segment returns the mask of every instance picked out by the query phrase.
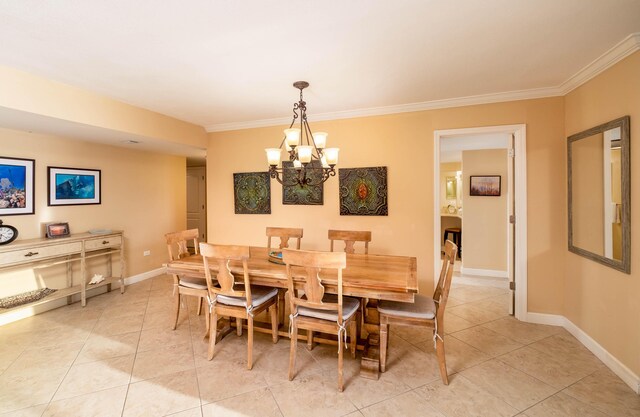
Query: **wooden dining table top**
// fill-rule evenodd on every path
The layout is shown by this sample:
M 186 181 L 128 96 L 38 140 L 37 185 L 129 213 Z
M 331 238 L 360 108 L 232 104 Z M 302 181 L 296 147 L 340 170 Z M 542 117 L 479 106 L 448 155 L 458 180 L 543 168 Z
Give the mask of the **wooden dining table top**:
M 401 256 L 361 254 L 347 254 L 347 265 L 343 272 L 343 294 L 347 295 L 377 299 L 410 302 L 414 302 L 414 295 L 418 292 L 417 273 L 417 261 L 415 257 Z M 252 284 L 272 287 L 287 288 L 286 266 L 270 262 L 267 247 L 251 247 L 248 263 L 248 271 Z M 204 264 L 200 255 L 194 255 L 170 262 L 165 265 L 167 273 L 186 276 L 204 277 Z M 325 269 L 319 273 L 326 292 L 331 293 L 337 293 L 337 270 Z M 293 267 L 294 283 L 297 289 L 302 287 L 303 268 Z M 231 272 L 242 274 L 242 262 L 231 261 L 230 266 Z M 210 264 L 212 271 L 216 270 L 218 264 Z

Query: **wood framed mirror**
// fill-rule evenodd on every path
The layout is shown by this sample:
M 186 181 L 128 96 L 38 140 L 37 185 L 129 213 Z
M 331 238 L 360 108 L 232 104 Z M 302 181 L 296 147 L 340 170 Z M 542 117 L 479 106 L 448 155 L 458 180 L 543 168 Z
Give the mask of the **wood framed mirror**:
M 630 270 L 630 117 L 625 116 L 568 137 L 567 143 L 568 171 L 568 249 L 572 252 L 629 274 Z

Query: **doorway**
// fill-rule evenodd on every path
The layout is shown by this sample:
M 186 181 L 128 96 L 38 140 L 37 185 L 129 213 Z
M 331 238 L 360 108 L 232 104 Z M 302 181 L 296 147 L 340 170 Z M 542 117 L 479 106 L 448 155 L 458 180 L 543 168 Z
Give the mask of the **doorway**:
M 207 242 L 207 227 L 206 204 L 206 167 L 203 161 L 190 162 L 190 157 L 187 160 L 187 176 L 186 180 L 187 186 L 187 210 L 186 217 L 187 229 L 198 229 L 200 233 L 200 242 Z
M 443 145 L 446 140 L 460 140 L 465 137 L 497 137 L 508 138 L 504 147 L 507 158 L 506 175 L 507 179 L 504 193 L 514 197 L 506 200 L 505 204 L 506 242 L 505 254 L 507 258 L 506 273 L 509 280 L 515 306 L 512 312 L 518 320 L 525 320 L 527 311 L 527 273 L 526 216 L 526 125 L 517 125 L 497 126 L 459 129 L 439 130 L 434 132 L 434 259 L 440 259 L 440 251 L 443 236 L 442 219 L 443 208 L 441 196 L 447 192 L 441 189 L 447 184 L 441 185 L 441 175 L 440 171 Z M 463 183 L 459 186 L 464 196 L 469 194 L 469 175 L 461 174 Z M 440 265 L 435 261 L 434 266 L 434 276 L 438 276 Z M 461 216 L 464 220 L 464 204 L 462 204 Z M 462 256 L 465 260 L 463 243 Z M 471 258 L 468 251 L 466 259 Z M 450 204 L 445 206 L 451 211 Z M 464 231 L 461 238 L 464 243 Z

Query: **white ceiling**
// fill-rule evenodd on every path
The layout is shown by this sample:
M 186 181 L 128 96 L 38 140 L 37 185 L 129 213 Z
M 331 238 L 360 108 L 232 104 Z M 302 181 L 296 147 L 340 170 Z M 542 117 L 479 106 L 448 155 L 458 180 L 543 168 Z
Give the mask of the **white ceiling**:
M 291 83 L 305 79 L 312 84 L 305 92 L 310 121 L 353 112 L 463 97 L 555 87 L 559 86 L 633 32 L 640 32 L 640 1 L 636 0 L 327 0 L 323 1 L 271 0 L 220 1 L 216 0 L 137 0 L 84 1 L 0 0 L 0 64 L 94 91 L 119 100 L 217 130 L 270 123 L 290 116 L 292 103 L 299 98 Z
M 455 136 L 445 137 L 441 138 L 440 149 L 440 163 L 458 162 L 462 162 L 462 151 L 469 150 L 494 149 L 507 149 L 509 145 L 509 141 L 510 135 L 508 134 L 490 133 L 492 134 L 482 134 Z

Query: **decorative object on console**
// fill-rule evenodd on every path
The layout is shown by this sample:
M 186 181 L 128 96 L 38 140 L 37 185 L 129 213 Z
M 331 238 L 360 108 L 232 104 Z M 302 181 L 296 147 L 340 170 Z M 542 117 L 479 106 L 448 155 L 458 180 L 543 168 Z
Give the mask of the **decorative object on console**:
M 2 245 L 10 243 L 16 239 L 18 235 L 18 230 L 14 227 L 10 225 L 3 225 L 3 221 L 0 219 L 0 245 Z
M 370 215 L 384 216 L 388 215 L 387 167 L 369 167 L 367 168 L 345 168 L 339 170 L 340 210 L 340 215 Z
M 34 199 L 34 188 L 35 160 L 31 159 L 0 157 L 0 216 L 30 214 L 34 214 L 35 210 Z
M 470 196 L 501 196 L 501 176 L 497 175 L 493 175 L 491 176 L 470 176 Z
M 304 186 L 300 185 L 297 180 L 298 176 L 297 172 L 293 167 L 293 162 L 289 161 L 283 161 L 282 164 L 284 169 L 283 174 L 283 205 L 323 205 L 323 187 L 321 167 L 321 162 L 313 160 L 309 164 L 315 169 L 309 169 L 306 175 L 311 179 L 310 183 Z
M 303 89 L 310 85 L 305 81 L 297 81 L 292 85 L 300 91 L 300 100 L 293 105 L 293 118 L 289 128 L 284 130 L 284 137 L 278 148 L 269 148 L 265 149 L 269 166 L 270 177 L 275 179 L 282 184 L 285 170 L 292 169 L 292 176 L 301 187 L 312 185 L 318 185 L 324 182 L 331 176 L 336 176 L 335 167 L 338 160 L 339 148 L 326 148 L 327 133 L 321 132 L 312 133 L 307 120 L 306 109 L 306 103 L 303 99 Z M 279 167 L 283 145 L 289 154 L 289 160 L 293 163 L 293 168 Z M 300 124 L 299 128 L 293 127 L 298 119 Z M 321 164 L 311 164 L 312 161 L 317 161 Z M 311 174 L 317 171 L 317 175 Z
M 56 167 L 48 167 L 48 206 L 81 205 L 101 204 L 101 170 L 89 169 L 83 169 Z
M 44 288 L 11 296 L 0 298 L 0 309 L 7 309 L 30 303 L 41 299 L 57 291 L 56 289 Z
M 105 280 L 104 276 L 100 274 L 94 274 L 94 275 L 90 281 L 89 283 L 90 285 L 97 284 Z
M 46 238 L 53 238 L 66 237 L 70 235 L 69 223 L 51 223 L 46 225 Z
M 251 173 L 234 173 L 234 196 L 235 214 L 271 214 L 271 202 L 269 172 L 253 172 Z

